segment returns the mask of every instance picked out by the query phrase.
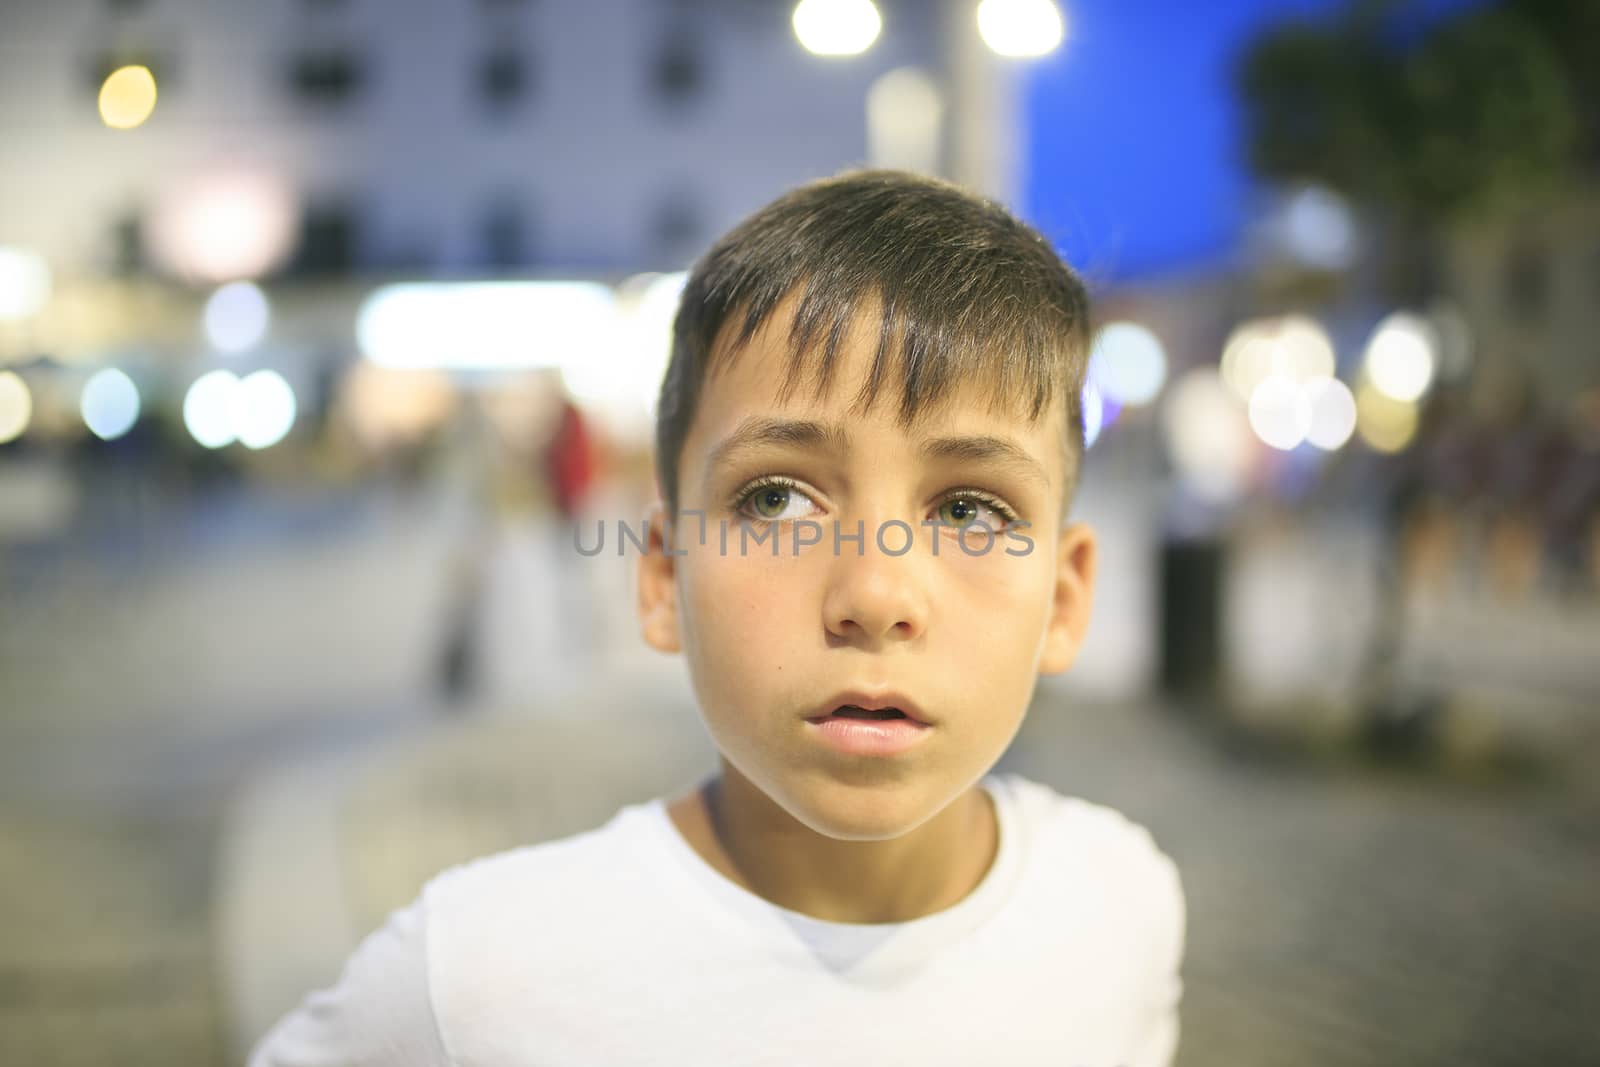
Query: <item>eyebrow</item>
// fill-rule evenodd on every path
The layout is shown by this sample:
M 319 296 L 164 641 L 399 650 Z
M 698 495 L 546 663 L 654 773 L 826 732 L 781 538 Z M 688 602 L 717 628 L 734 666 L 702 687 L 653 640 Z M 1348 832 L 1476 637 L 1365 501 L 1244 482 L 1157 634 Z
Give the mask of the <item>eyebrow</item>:
M 844 459 L 851 450 L 850 435 L 842 424 L 755 416 L 745 420 L 710 452 L 706 465 L 707 477 L 718 467 L 730 462 L 741 453 L 769 446 L 820 449 Z M 930 459 L 991 462 L 1017 471 L 1048 489 L 1050 481 L 1046 471 L 1036 458 L 1014 441 L 993 435 L 963 435 L 941 437 L 924 441 L 920 448 L 923 458 Z

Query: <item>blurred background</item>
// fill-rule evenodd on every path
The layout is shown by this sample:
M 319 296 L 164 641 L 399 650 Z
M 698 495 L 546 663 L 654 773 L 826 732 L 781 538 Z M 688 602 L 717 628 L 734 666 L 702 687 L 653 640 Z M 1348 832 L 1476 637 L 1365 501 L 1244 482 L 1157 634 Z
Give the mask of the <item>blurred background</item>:
M 729 225 L 795 183 L 866 163 L 939 174 L 1003 200 L 1053 240 L 1093 286 L 1099 328 L 1085 400 L 1092 438 L 1078 515 L 1100 528 L 1104 571 L 1088 648 L 1070 677 L 1044 680 L 1023 733 L 1002 765 L 1143 820 L 1183 870 L 1191 910 L 1180 1065 L 1600 1063 L 1600 299 L 1600 7 L 1589 0 L 1213 0 L 212 0 L 8 0 L 0 11 L 0 1063 L 232 1063 L 437 869 L 482 853 L 596 827 L 621 805 L 686 786 L 714 766 L 680 662 L 645 651 L 632 618 L 633 558 L 573 551 L 574 524 L 639 520 L 651 498 L 651 414 L 683 271 Z

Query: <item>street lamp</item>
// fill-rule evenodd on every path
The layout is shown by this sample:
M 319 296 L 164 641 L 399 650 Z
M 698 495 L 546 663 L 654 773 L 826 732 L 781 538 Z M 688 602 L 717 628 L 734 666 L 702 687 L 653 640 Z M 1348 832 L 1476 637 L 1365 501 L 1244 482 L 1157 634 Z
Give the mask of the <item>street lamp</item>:
M 1051 0 L 982 0 L 977 9 L 977 21 L 980 34 L 991 50 L 1002 56 L 1013 58 L 1029 58 L 1043 56 L 1055 50 L 1064 38 L 1064 21 L 1058 6 Z
M 847 56 L 860 54 L 870 47 L 877 38 L 882 28 L 881 15 L 872 0 L 801 0 L 793 10 L 792 22 L 797 37 L 805 48 L 814 54 L 828 56 Z

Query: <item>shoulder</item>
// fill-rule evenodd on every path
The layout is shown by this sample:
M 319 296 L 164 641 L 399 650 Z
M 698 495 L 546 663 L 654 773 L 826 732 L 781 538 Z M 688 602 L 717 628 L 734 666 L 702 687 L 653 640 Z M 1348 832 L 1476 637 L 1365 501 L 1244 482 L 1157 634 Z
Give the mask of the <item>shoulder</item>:
M 1184 917 L 1184 894 L 1178 866 L 1159 845 L 1148 828 L 1114 808 L 1076 796 L 1064 795 L 1051 786 L 1013 774 L 999 776 L 1010 789 L 1033 859 L 1080 884 L 1088 881 L 1122 898 L 1125 903 L 1148 916 L 1157 913 L 1181 940 Z
M 504 945 L 518 940 L 540 944 L 551 954 L 575 947 L 596 928 L 591 918 L 606 923 L 627 912 L 630 902 L 651 898 L 653 880 L 651 825 L 647 804 L 624 807 L 602 826 L 579 834 L 486 856 L 449 869 L 433 877 L 420 896 L 429 918 L 428 953 L 435 971 L 475 967 L 481 958 L 499 955 Z

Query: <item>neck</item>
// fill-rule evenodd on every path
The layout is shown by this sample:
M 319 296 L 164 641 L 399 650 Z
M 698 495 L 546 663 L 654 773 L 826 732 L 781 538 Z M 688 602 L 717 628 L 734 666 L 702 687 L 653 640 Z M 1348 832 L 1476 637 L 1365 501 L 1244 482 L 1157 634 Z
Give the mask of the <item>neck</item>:
M 998 850 L 997 814 L 985 790 L 976 785 L 918 828 L 897 838 L 873 841 L 839 840 L 822 835 L 804 825 L 724 762 L 722 774 L 670 806 L 673 819 L 691 846 L 726 877 L 775 905 L 823 920 L 850 923 L 886 923 L 910 921 L 949 908 L 970 894 L 987 874 Z

